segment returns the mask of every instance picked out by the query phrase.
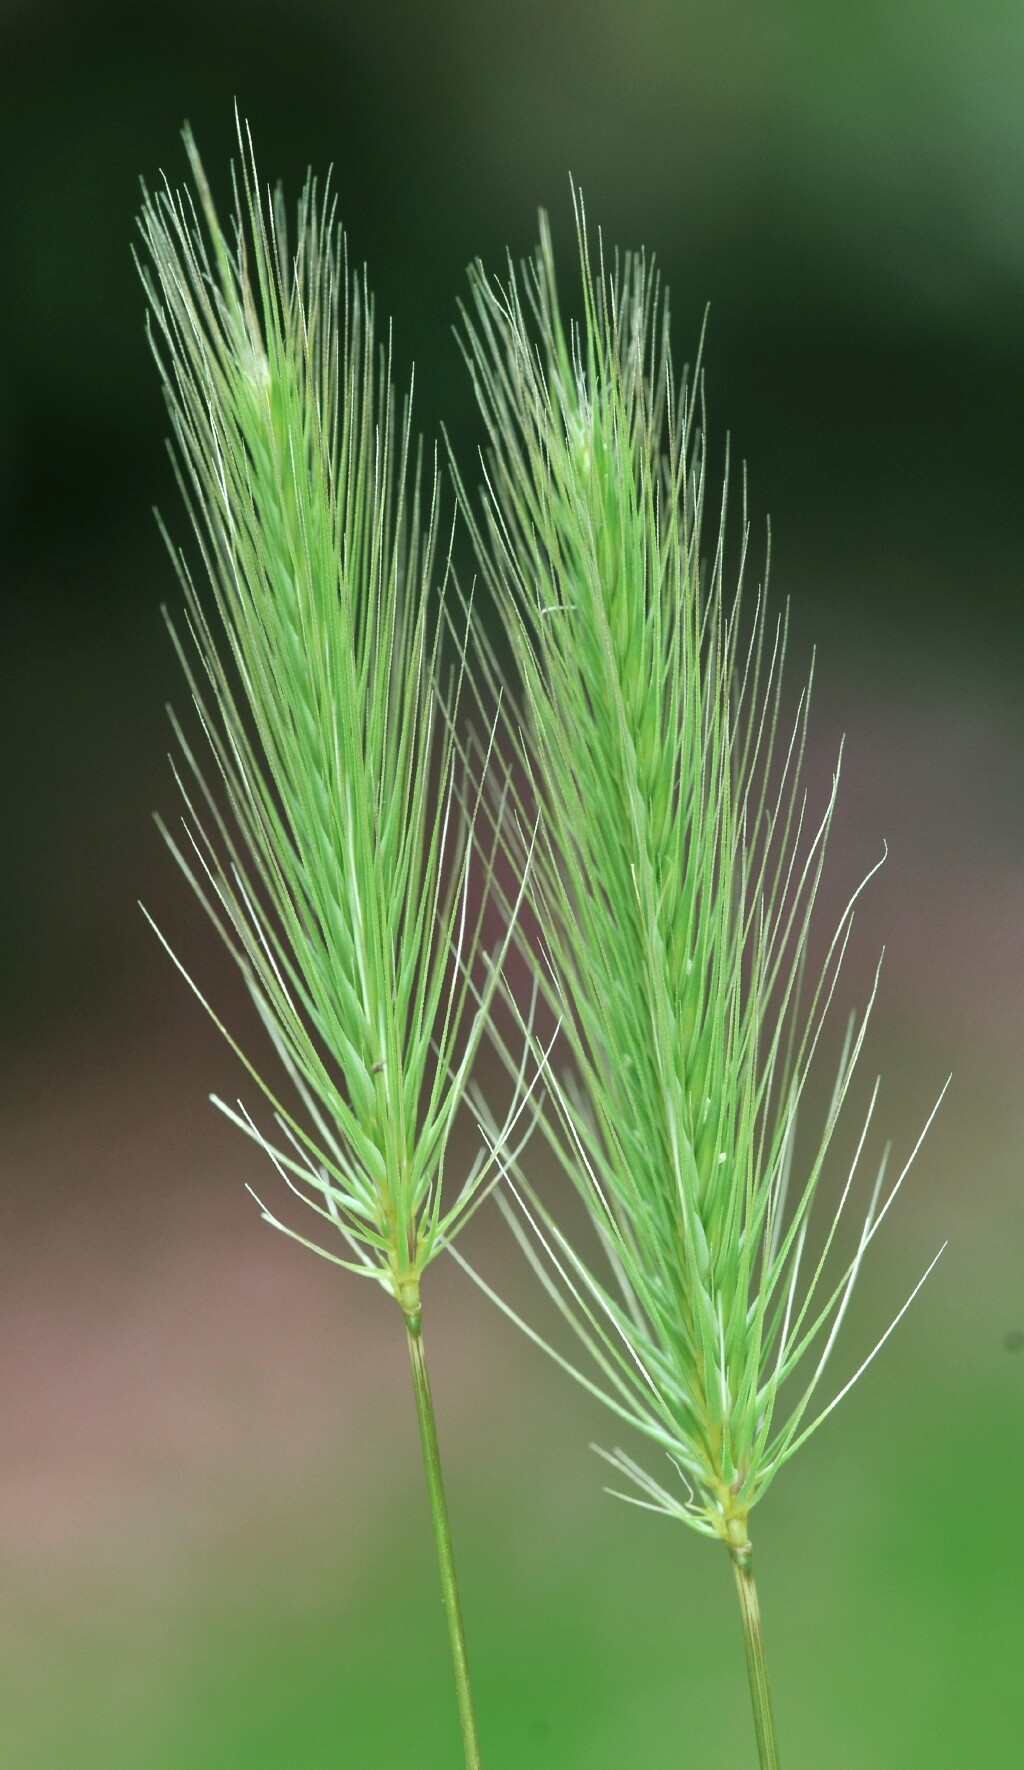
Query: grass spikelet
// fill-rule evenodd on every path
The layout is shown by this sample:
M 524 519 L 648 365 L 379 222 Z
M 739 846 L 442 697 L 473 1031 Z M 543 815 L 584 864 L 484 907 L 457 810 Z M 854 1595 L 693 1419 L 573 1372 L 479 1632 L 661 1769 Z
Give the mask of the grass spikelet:
M 488 433 L 483 517 L 462 497 L 520 680 L 520 717 L 506 722 L 523 788 L 504 830 L 509 853 L 522 859 L 524 829 L 540 825 L 526 892 L 540 940 L 519 943 L 572 1061 L 571 1081 L 547 1064 L 540 1130 L 586 1204 L 598 1238 L 593 1254 L 513 1163 L 510 1221 L 545 1287 L 576 1333 L 586 1356 L 579 1365 L 553 1354 L 660 1453 L 657 1473 L 621 1449 L 605 1453 L 627 1498 L 726 1542 L 737 1570 L 763 1764 L 777 1763 L 750 1560 L 749 1515 L 782 1468 L 836 1404 L 817 1396 L 861 1263 L 904 1178 L 886 1190 L 884 1162 L 873 1181 L 853 1254 L 830 1260 L 861 1162 L 877 1086 L 838 1207 L 812 1258 L 808 1251 L 811 1208 L 863 1043 L 871 1004 L 849 1031 L 826 1117 L 803 1172 L 793 1170 L 795 1123 L 851 929 L 851 900 L 815 977 L 807 976 L 811 923 L 834 808 L 839 764 L 825 808 L 812 817 L 801 778 L 809 689 L 786 721 L 781 690 L 786 622 L 768 623 L 763 593 L 746 621 L 740 608 L 747 516 L 736 590 L 725 590 L 725 508 L 705 562 L 706 461 L 691 390 L 673 374 L 665 299 L 643 257 L 595 263 L 578 208 L 584 310 L 578 327 L 563 322 L 546 221 L 535 263 L 498 286 L 474 269 L 464 347 Z
M 221 229 L 193 141 L 185 136 L 207 238 L 190 200 L 165 189 L 146 201 L 142 219 L 153 343 L 170 411 L 180 479 L 224 634 L 217 638 L 182 556 L 176 554 L 193 652 L 176 640 L 213 766 L 202 765 L 180 725 L 177 776 L 185 804 L 184 840 L 167 839 L 242 971 L 301 1111 L 281 1104 L 279 1083 L 255 1076 L 275 1111 L 279 1136 L 266 1144 L 282 1173 L 342 1236 L 329 1257 L 379 1281 L 414 1316 L 420 1274 L 451 1237 L 488 1174 L 482 1162 L 451 1201 L 441 1202 L 446 1145 L 485 1022 L 488 988 L 466 1016 L 490 861 L 484 856 L 471 903 L 471 808 L 460 810 L 452 726 L 436 712 L 439 622 L 430 620 L 430 589 L 441 572 L 437 471 L 427 483 L 412 452 L 410 402 L 398 410 L 365 281 L 349 274 L 332 198 L 307 185 L 290 249 L 282 198 L 262 199 L 250 147 L 243 161 L 233 239 Z M 259 1142 L 265 1141 L 245 1113 L 225 1108 Z
M 241 131 L 233 229 L 221 227 L 193 140 L 185 138 L 197 199 L 164 189 L 146 197 L 141 221 L 152 340 L 171 417 L 178 474 L 215 607 L 209 616 L 182 557 L 174 555 L 187 604 L 187 641 L 176 641 L 204 738 L 202 761 L 179 726 L 176 772 L 184 802 L 183 836 L 167 840 L 243 974 L 269 1038 L 273 1070 L 254 1064 L 224 1030 L 272 1108 L 275 1130 L 264 1133 L 246 1108 L 218 1105 L 269 1154 L 281 1178 L 321 1219 L 320 1239 L 307 1238 L 262 1206 L 266 1219 L 343 1267 L 373 1279 L 396 1299 L 405 1317 L 469 1766 L 479 1763 L 422 1338 L 420 1283 L 424 1269 L 448 1244 L 495 1174 L 497 1151 L 486 1149 L 450 1195 L 444 1186 L 447 1143 L 465 1093 L 502 955 L 491 955 L 484 981 L 474 984 L 490 861 L 485 853 L 472 880 L 474 807 L 458 789 L 453 703 L 438 711 L 438 621 L 430 597 L 446 571 L 436 469 L 425 474 L 412 440 L 410 400 L 398 405 L 364 279 L 350 275 L 330 193 L 308 182 L 290 240 L 282 198 L 263 195 L 248 138 Z

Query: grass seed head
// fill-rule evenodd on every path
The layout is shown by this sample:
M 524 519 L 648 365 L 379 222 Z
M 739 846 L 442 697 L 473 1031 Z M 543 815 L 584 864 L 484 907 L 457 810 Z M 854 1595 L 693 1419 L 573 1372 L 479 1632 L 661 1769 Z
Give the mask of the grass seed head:
M 854 1254 L 834 1272 L 828 1262 L 863 1148 L 864 1135 L 819 1254 L 805 1260 L 811 1205 L 864 1038 L 867 1014 L 848 1036 L 826 1120 L 802 1174 L 793 1173 L 795 1121 L 849 934 L 852 902 L 833 937 L 816 982 L 805 976 L 811 924 L 839 775 L 821 815 L 811 820 L 801 777 L 809 693 L 786 723 L 781 692 L 786 622 L 768 623 L 763 593 L 745 623 L 740 596 L 747 540 L 745 511 L 737 585 L 725 584 L 725 507 L 706 563 L 706 460 L 691 388 L 673 375 L 666 305 L 655 273 L 642 256 L 596 265 L 578 206 L 583 312 L 578 326 L 563 321 L 546 221 L 535 262 L 499 286 L 475 268 L 463 344 L 488 433 L 483 511 L 461 495 L 519 677 L 519 709 L 505 721 L 523 786 L 504 840 L 521 861 L 521 831 L 540 821 L 526 892 L 541 940 L 520 945 L 579 1079 L 573 1086 L 548 1063 L 538 1128 L 582 1195 L 599 1238 L 595 1260 L 516 1164 L 510 1180 L 515 1233 L 589 1355 L 573 1374 L 667 1455 L 674 1470 L 667 1487 L 622 1450 L 609 1457 L 637 1503 L 667 1512 L 745 1552 L 749 1511 L 829 1409 L 811 1406 L 865 1252 L 893 1200 L 879 1173 Z
M 221 225 L 194 142 L 185 134 L 195 194 L 146 193 L 141 223 L 151 336 L 170 414 L 177 471 L 213 604 L 197 590 L 183 556 L 174 554 L 187 605 L 187 637 L 176 640 L 207 751 L 202 763 L 180 727 L 176 771 L 184 802 L 183 835 L 167 839 L 243 974 L 275 1055 L 278 1081 L 244 1061 L 274 1110 L 275 1130 L 265 1135 L 243 1106 L 223 1110 L 267 1151 L 285 1182 L 324 1220 L 333 1245 L 317 1251 L 379 1281 L 415 1320 L 422 1269 L 447 1243 L 493 1172 L 494 1158 L 479 1159 L 452 1197 L 442 1195 L 446 1149 L 482 1032 L 497 964 L 475 985 L 488 860 L 471 879 L 473 800 L 458 793 L 453 708 L 438 714 L 439 620 L 431 618 L 431 596 L 448 572 L 440 527 L 438 471 L 425 472 L 412 436 L 410 400 L 398 404 L 365 279 L 350 273 L 330 191 L 307 183 L 290 237 L 283 199 L 262 190 L 248 136 L 240 127 L 233 224 Z

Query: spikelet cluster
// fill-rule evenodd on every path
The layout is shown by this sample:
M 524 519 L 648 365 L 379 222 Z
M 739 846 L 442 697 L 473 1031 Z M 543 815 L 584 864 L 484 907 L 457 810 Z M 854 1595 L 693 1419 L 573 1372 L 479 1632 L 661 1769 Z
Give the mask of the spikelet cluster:
M 813 983 L 805 977 L 810 925 L 836 794 L 811 822 L 801 778 L 808 694 L 785 723 L 779 708 L 785 624 L 768 625 L 762 595 L 744 625 L 739 590 L 725 592 L 725 519 L 704 562 L 705 457 L 687 384 L 676 385 L 659 282 L 642 257 L 594 267 L 580 216 L 583 316 L 578 328 L 563 322 L 546 223 L 535 263 L 500 287 L 476 269 L 463 341 L 488 433 L 483 514 L 461 493 L 519 679 L 519 709 L 506 720 L 518 781 L 518 813 L 504 824 L 509 855 L 522 868 L 523 830 L 540 824 L 526 891 L 537 938 L 520 946 L 572 1062 L 569 1077 L 551 1063 L 538 1127 L 586 1202 L 600 1244 L 593 1257 L 516 1163 L 509 1177 L 519 1240 L 589 1354 L 572 1372 L 669 1457 L 663 1482 L 623 1451 L 610 1453 L 638 1503 L 668 1512 L 746 1554 L 749 1511 L 822 1416 L 810 1409 L 865 1250 L 893 1201 L 878 1170 L 855 1253 L 835 1272 L 828 1262 L 864 1143 L 863 1132 L 836 1216 L 804 1271 L 811 1202 L 863 1042 L 868 1013 L 849 1031 L 828 1114 L 802 1175 L 791 1172 L 796 1115 L 850 930 L 851 903 Z
M 242 132 L 233 230 L 221 227 L 193 141 L 185 136 L 198 200 L 164 189 L 146 198 L 141 222 L 153 344 L 170 412 L 178 474 L 213 597 L 210 611 L 179 555 L 189 639 L 178 646 L 206 743 L 205 762 L 177 728 L 184 837 L 167 838 L 243 973 L 277 1058 L 275 1081 L 243 1059 L 274 1109 L 276 1129 L 268 1139 L 243 1107 L 223 1109 L 270 1153 L 281 1175 L 330 1226 L 329 1258 L 379 1280 L 416 1320 L 420 1275 L 480 1193 L 489 1165 L 481 1158 L 442 1203 L 445 1152 L 486 1018 L 488 986 L 474 1004 L 470 991 L 487 883 L 484 855 L 479 889 L 470 890 L 473 810 L 456 791 L 452 724 L 438 711 L 438 623 L 429 600 L 447 564 L 439 549 L 438 474 L 424 475 L 412 442 L 410 401 L 398 408 L 365 282 L 350 274 L 330 195 L 306 185 L 291 246 L 282 199 L 263 194 Z

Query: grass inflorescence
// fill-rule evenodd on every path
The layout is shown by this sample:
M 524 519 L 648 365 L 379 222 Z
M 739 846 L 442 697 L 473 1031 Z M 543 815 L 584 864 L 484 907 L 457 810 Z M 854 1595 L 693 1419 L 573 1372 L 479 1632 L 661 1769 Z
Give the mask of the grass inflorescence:
M 827 1112 L 802 1171 L 794 1170 L 796 1121 L 851 930 L 853 899 L 811 975 L 812 919 L 839 782 L 813 818 L 801 776 L 810 685 L 786 720 L 782 690 L 785 619 L 769 623 L 763 590 L 746 622 L 740 592 L 747 546 L 745 511 L 736 589 L 727 591 L 725 500 L 705 559 L 706 455 L 691 388 L 673 374 L 666 301 L 642 255 L 595 266 L 579 209 L 583 310 L 578 327 L 562 320 L 547 223 L 534 263 L 499 285 L 475 267 L 463 341 L 488 433 L 482 515 L 462 492 L 479 559 L 519 676 L 519 705 L 505 717 L 516 812 L 504 818 L 505 848 L 521 873 L 527 832 L 539 824 L 526 890 L 536 937 L 518 943 L 572 1063 L 567 1074 L 537 1051 L 547 1087 L 534 1098 L 541 1131 L 597 1228 L 593 1250 L 535 1184 L 531 1164 L 512 1163 L 510 1221 L 535 1270 L 586 1350 L 584 1364 L 548 1350 L 664 1456 L 658 1472 L 623 1448 L 604 1452 L 633 1500 L 727 1543 L 737 1566 L 763 1762 L 776 1762 L 750 1558 L 749 1515 L 778 1473 L 837 1403 L 815 1400 L 864 1257 L 904 1178 L 885 1190 L 885 1159 L 874 1174 L 856 1247 L 835 1266 L 832 1257 L 876 1102 L 875 1085 L 836 1210 L 813 1254 L 808 1252 L 812 1206 L 864 1041 L 871 1004 L 849 1029 Z
M 290 242 L 282 198 L 264 195 L 245 139 L 233 231 L 222 229 L 192 137 L 185 138 L 198 201 L 166 189 L 146 198 L 142 219 L 153 344 L 170 413 L 179 478 L 215 605 L 209 615 L 182 555 L 174 554 L 186 601 L 188 642 L 176 641 L 204 738 L 204 761 L 176 721 L 184 836 L 167 840 L 242 973 L 270 1042 L 273 1070 L 257 1065 L 222 1028 L 273 1109 L 274 1131 L 262 1131 L 247 1107 L 216 1103 L 269 1154 L 281 1178 L 322 1220 L 315 1242 L 263 1205 L 266 1219 L 346 1269 L 373 1279 L 395 1298 L 405 1317 L 470 1763 L 478 1762 L 422 1337 L 420 1279 L 483 1195 L 496 1170 L 493 1152 L 484 1150 L 450 1193 L 444 1186 L 448 1143 L 466 1091 L 501 959 L 475 984 L 490 858 L 474 841 L 474 804 L 461 790 L 453 720 L 460 665 L 447 698 L 438 683 L 442 616 L 432 597 L 446 576 L 436 463 L 427 474 L 412 439 L 410 399 L 399 406 L 364 278 L 350 275 L 330 193 L 308 183 Z

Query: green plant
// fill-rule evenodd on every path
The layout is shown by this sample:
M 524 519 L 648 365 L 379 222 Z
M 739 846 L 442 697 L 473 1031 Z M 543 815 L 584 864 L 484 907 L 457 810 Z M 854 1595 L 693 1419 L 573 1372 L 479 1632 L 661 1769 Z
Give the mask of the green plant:
M 546 1348 L 667 1459 L 662 1479 L 621 1448 L 605 1453 L 635 1501 L 725 1542 L 736 1574 L 761 1764 L 778 1764 L 749 1534 L 750 1514 L 775 1477 L 857 1379 L 816 1412 L 812 1406 L 865 1255 L 907 1171 L 885 1195 L 882 1159 L 855 1250 L 834 1272 L 829 1263 L 873 1114 L 877 1083 L 834 1217 L 813 1254 L 808 1243 L 812 1202 L 862 1047 L 871 1005 L 848 1034 L 825 1123 L 801 1178 L 793 1180 L 795 1122 L 851 928 L 852 899 L 808 988 L 811 922 L 839 778 L 819 819 L 810 824 L 801 778 L 809 689 L 786 726 L 780 689 L 786 625 L 767 626 L 763 595 L 745 630 L 739 593 L 725 595 L 725 505 L 709 568 L 702 563 L 706 461 L 689 390 L 673 376 L 666 305 L 642 257 L 593 268 L 580 209 L 583 320 L 568 329 L 561 316 L 547 223 L 534 264 L 500 288 L 475 267 L 464 345 L 489 435 L 483 520 L 461 496 L 519 677 L 521 708 L 504 719 L 520 786 L 500 824 L 539 937 L 518 942 L 573 1064 L 562 1078 L 523 1023 L 546 1078 L 546 1097 L 534 1096 L 540 1131 L 584 1201 L 597 1237 L 592 1250 L 514 1160 L 509 1219 L 536 1272 L 587 1351 L 589 1370 Z M 530 867 L 523 835 L 540 821 Z
M 220 226 L 192 137 L 185 135 L 200 208 L 167 188 L 145 199 L 142 220 L 152 337 L 172 423 L 179 477 L 223 632 L 218 640 L 183 557 L 175 556 L 186 601 L 191 649 L 175 639 L 213 765 L 204 770 L 177 721 L 185 842 L 167 841 L 242 973 L 278 1063 L 280 1081 L 269 1080 L 220 1026 L 273 1109 L 275 1132 L 267 1136 L 246 1109 L 216 1104 L 269 1154 L 283 1180 L 323 1220 L 335 1246 L 317 1245 L 260 1204 L 266 1220 L 347 1270 L 371 1278 L 396 1300 L 404 1316 L 468 1767 L 480 1761 L 423 1338 L 420 1278 L 482 1198 L 495 1171 L 494 1151 L 482 1155 L 448 1198 L 444 1185 L 447 1143 L 465 1094 L 502 954 L 471 999 L 490 862 L 484 854 L 476 892 L 473 804 L 458 790 L 452 704 L 442 712 L 437 681 L 440 620 L 431 618 L 430 592 L 440 571 L 438 479 L 411 462 L 411 404 L 397 413 L 387 352 L 379 354 L 366 286 L 349 274 L 331 197 L 308 184 L 290 245 L 282 201 L 262 196 L 250 147 L 244 144 L 233 238 Z
M 666 1457 L 682 1484 L 674 1490 L 622 1449 L 605 1453 L 639 1503 L 727 1544 L 739 1594 L 761 1764 L 778 1764 L 749 1536 L 750 1514 L 779 1471 L 857 1379 L 816 1412 L 813 1403 L 866 1252 L 907 1172 L 886 1192 L 882 1160 L 854 1252 L 831 1263 L 875 1105 L 876 1084 L 837 1209 L 817 1248 L 808 1245 L 813 1201 L 864 1039 L 869 1009 L 848 1034 L 826 1120 L 799 1182 L 793 1183 L 796 1119 L 849 936 L 853 899 L 808 986 L 811 922 L 836 795 L 810 824 L 800 781 L 808 696 L 787 725 L 781 708 L 785 623 L 769 628 L 761 596 L 745 629 L 739 595 L 725 597 L 725 509 L 709 570 L 700 563 L 707 465 L 687 386 L 676 387 L 658 284 L 640 258 L 593 275 L 581 217 L 584 322 L 568 329 L 560 315 L 547 225 L 525 287 L 496 288 L 476 269 L 464 341 L 491 442 L 485 519 L 458 492 L 518 670 L 518 708 L 506 695 L 500 729 L 510 747 L 500 786 L 491 788 L 495 724 L 479 754 L 464 751 L 456 723 L 469 641 L 466 615 L 450 692 L 438 680 L 448 560 L 440 545 L 439 484 L 414 455 L 409 401 L 398 411 L 365 283 L 350 276 L 331 198 L 308 183 L 290 243 L 281 199 L 263 196 L 246 137 L 231 232 L 221 228 L 191 136 L 185 135 L 199 206 L 166 188 L 145 199 L 142 222 L 152 339 L 172 422 L 178 475 L 214 603 L 209 615 L 182 556 L 172 550 L 187 604 L 188 644 L 174 637 L 209 754 L 204 766 L 176 720 L 185 839 L 165 838 L 243 976 L 277 1069 L 270 1080 L 188 979 L 271 1106 L 274 1129 L 217 1100 L 336 1239 L 324 1247 L 260 1204 L 266 1221 L 392 1296 L 405 1323 L 468 1770 L 481 1763 L 423 1339 L 421 1277 L 497 1180 L 506 1176 L 516 1237 L 597 1369 L 593 1374 L 520 1325 Z M 524 1168 L 524 1129 L 545 1140 L 587 1207 L 596 1253 L 541 1194 Z M 480 1115 L 484 1148 L 450 1197 L 443 1184 L 449 1135 L 467 1100 Z M 488 1030 L 514 1078 L 507 1111 L 496 1116 L 473 1090 L 473 1062 Z M 527 1010 L 502 980 L 511 942 L 533 977 Z M 540 1003 L 573 1063 L 563 1076 L 534 1021 Z M 480 950 L 488 898 L 505 912 L 497 953 Z M 493 652 L 480 643 L 478 690 L 502 690 Z M 493 1012 L 498 999 L 513 1007 L 516 1041 Z

